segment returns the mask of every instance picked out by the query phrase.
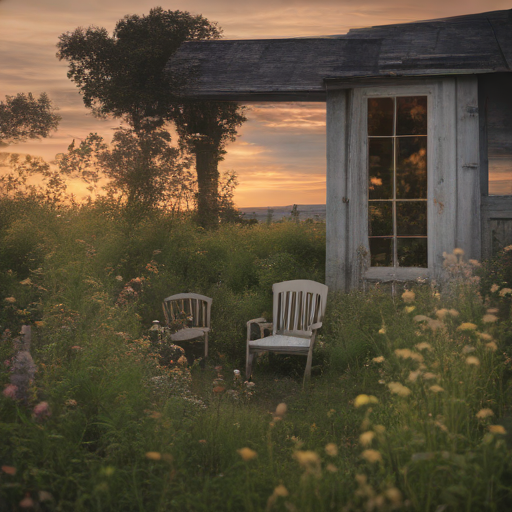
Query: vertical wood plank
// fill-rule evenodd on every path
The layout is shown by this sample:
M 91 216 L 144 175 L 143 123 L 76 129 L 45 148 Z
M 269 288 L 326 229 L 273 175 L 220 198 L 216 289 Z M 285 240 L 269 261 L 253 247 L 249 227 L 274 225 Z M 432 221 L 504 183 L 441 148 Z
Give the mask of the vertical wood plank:
M 434 91 L 433 96 L 431 115 L 432 122 L 429 131 L 428 153 L 432 160 L 429 166 L 429 176 L 431 195 L 428 203 L 429 209 L 429 265 L 432 269 L 433 277 L 440 278 L 443 272 L 443 252 L 451 252 L 455 248 L 456 232 L 457 189 L 456 118 L 456 85 L 454 77 L 441 80 Z
M 467 258 L 481 259 L 480 199 L 480 171 L 478 93 L 478 82 L 476 76 L 462 76 L 457 78 L 457 167 L 456 171 L 457 189 L 456 245 L 464 250 Z
M 360 288 L 362 275 L 368 265 L 369 256 L 368 237 L 368 172 L 366 166 L 367 142 L 366 115 L 367 109 L 367 101 L 362 89 L 355 89 L 350 93 L 349 102 L 349 113 L 351 124 L 348 136 L 348 212 L 348 250 L 347 273 L 349 277 L 348 284 L 349 288 Z
M 327 233 L 326 252 L 326 283 L 331 290 L 344 291 L 348 289 L 346 276 L 347 272 L 347 227 L 348 207 L 346 202 L 347 194 L 347 141 L 348 131 L 347 108 L 347 91 L 343 90 L 327 91 L 326 131 L 327 135 L 326 212 L 326 229 Z

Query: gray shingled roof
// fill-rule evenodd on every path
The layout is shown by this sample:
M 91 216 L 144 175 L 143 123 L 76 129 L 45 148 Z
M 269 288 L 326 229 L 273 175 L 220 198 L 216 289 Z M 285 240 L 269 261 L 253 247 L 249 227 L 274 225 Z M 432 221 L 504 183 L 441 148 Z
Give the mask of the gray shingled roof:
M 506 72 L 512 71 L 512 9 L 434 20 L 350 30 L 346 35 L 311 38 L 244 40 L 226 40 L 186 42 L 169 61 L 167 68 L 171 73 L 185 70 L 194 78 L 189 80 L 185 95 L 196 98 L 244 101 L 262 99 L 314 99 L 321 100 L 325 98 L 325 80 L 351 80 L 365 78 Z

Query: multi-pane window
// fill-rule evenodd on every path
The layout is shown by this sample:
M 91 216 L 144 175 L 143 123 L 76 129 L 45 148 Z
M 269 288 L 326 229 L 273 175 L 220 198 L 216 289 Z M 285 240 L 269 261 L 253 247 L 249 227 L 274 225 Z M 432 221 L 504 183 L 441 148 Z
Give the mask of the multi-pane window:
M 371 262 L 371 267 L 428 267 L 427 244 L 427 96 L 395 97 L 368 98 L 368 227 Z

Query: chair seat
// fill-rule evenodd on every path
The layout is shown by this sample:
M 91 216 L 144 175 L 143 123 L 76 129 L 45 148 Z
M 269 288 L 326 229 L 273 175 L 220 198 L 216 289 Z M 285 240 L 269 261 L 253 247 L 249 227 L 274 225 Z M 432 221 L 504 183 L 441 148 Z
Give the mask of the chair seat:
M 207 332 L 210 330 L 207 328 L 185 328 L 181 330 L 174 333 L 170 335 L 172 342 L 177 342 L 191 340 L 204 336 L 205 332 Z
M 250 341 L 248 343 L 251 350 L 271 350 L 274 352 L 293 353 L 302 352 L 307 353 L 310 346 L 310 339 L 283 335 L 275 335 L 264 338 Z

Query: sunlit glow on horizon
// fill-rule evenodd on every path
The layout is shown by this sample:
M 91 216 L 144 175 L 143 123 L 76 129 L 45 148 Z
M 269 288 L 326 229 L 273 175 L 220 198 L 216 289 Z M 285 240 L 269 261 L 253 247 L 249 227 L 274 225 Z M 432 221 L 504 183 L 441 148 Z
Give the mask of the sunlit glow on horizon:
M 0 152 L 30 153 L 51 162 L 57 153 L 65 152 L 72 140 L 83 141 L 90 132 L 97 133 L 109 141 L 120 122 L 114 119 L 96 120 L 86 109 L 75 85 L 66 78 L 67 63 L 58 61 L 55 55 L 58 36 L 79 26 L 95 25 L 112 31 L 117 20 L 129 13 L 145 14 L 156 5 L 151 0 L 53 0 L 49 3 L 38 0 L 0 0 L 0 99 L 19 92 L 48 93 L 62 117 L 58 132 L 48 139 L 0 148 Z M 241 128 L 236 142 L 227 145 L 225 159 L 219 166 L 221 171 L 234 170 L 238 175 L 239 186 L 235 191 L 234 201 L 240 207 L 298 204 L 317 204 L 325 202 L 325 104 L 321 103 L 251 104 L 247 114 L 249 120 Z M 242 2 L 231 0 L 176 0 L 172 6 L 164 5 L 164 9 L 180 10 L 202 15 L 223 27 L 225 39 L 281 38 L 286 37 L 315 37 L 345 33 L 352 28 L 437 18 L 510 8 L 509 2 L 502 0 L 455 0 L 451 2 L 433 0 L 427 4 L 420 4 L 415 0 L 406 0 L 400 4 L 374 0 L 361 4 L 355 0 L 320 0 L 313 5 L 309 0 Z

